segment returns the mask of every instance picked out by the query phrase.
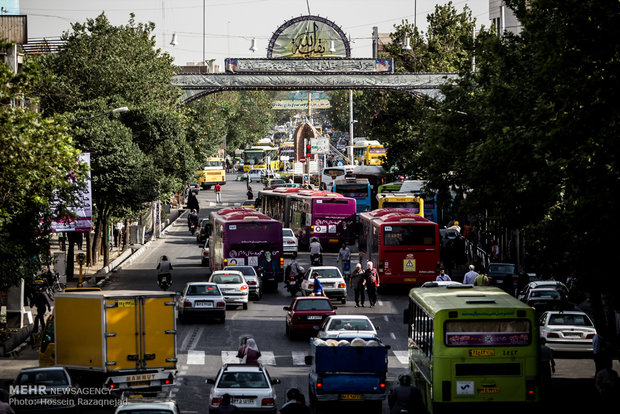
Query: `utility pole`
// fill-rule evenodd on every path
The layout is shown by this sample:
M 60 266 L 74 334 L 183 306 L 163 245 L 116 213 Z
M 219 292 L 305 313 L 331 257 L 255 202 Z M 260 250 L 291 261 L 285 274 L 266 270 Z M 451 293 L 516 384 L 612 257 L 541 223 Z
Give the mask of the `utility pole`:
M 354 130 L 353 107 L 353 90 L 349 90 L 349 110 L 350 114 L 349 119 L 349 128 L 350 140 L 349 145 L 350 143 L 349 150 L 349 164 L 352 165 L 354 164 L 353 159 L 353 144 Z

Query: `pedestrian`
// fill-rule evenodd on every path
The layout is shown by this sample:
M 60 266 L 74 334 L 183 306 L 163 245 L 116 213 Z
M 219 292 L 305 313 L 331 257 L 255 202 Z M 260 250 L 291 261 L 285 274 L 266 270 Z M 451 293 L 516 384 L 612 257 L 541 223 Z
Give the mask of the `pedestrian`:
M 312 276 L 313 278 L 313 290 L 310 294 L 309 296 L 326 296 L 321 283 L 318 277 L 318 272 L 315 271 Z
M 10 395 L 9 395 L 8 391 L 3 388 L 0 388 L 0 414 L 15 414 L 14 410 L 11 407 L 9 403 L 10 399 Z
M 451 279 L 449 275 L 445 273 L 445 269 L 442 265 L 442 267 L 440 267 L 440 272 L 438 276 L 436 277 L 436 281 L 450 281 Z
M 478 274 L 475 270 L 475 266 L 472 264 L 473 265 L 469 265 L 469 270 L 464 276 L 463 284 L 470 285 L 474 285 L 475 278 L 479 275 Z
M 342 247 L 340 248 L 337 260 L 337 263 L 340 263 L 341 268 L 342 272 L 345 277 L 350 274 L 350 263 L 351 253 L 346 243 L 342 243 Z
M 249 186 L 248 185 L 247 195 L 247 199 L 249 200 L 253 200 L 254 197 L 252 188 Z
M 362 269 L 361 263 L 357 263 L 356 268 L 353 273 L 351 277 L 348 285 L 354 289 L 355 307 L 359 307 L 361 302 L 361 307 L 364 307 L 365 297 L 364 289 L 365 273 Z
M 555 363 L 552 350 L 546 344 L 546 339 L 542 336 L 540 339 L 539 366 L 539 375 L 541 387 L 541 398 L 546 400 L 551 389 L 551 381 L 552 375 L 555 371 Z
M 216 183 L 214 188 L 215 188 L 216 199 L 216 203 L 221 203 L 221 185 L 218 183 Z
M 398 377 L 399 385 L 392 389 L 388 397 L 388 404 L 390 408 L 390 414 L 398 414 L 407 413 L 411 414 L 424 413 L 426 412 L 423 402 L 421 393 L 419 389 L 411 384 L 411 377 L 408 375 L 402 375 Z
M 494 261 L 498 261 L 500 256 L 500 250 L 499 245 L 497 241 L 493 239 L 491 242 L 491 260 Z
M 231 402 L 231 394 L 225 393 L 222 397 L 221 403 L 213 412 L 217 414 L 236 414 L 240 413 L 239 408 Z
M 38 332 L 38 327 L 40 323 L 41 326 L 41 332 L 43 332 L 45 328 L 45 314 L 47 310 L 51 310 L 51 306 L 48 298 L 46 294 L 37 286 L 33 297 L 30 305 L 32 309 L 32 307 L 36 307 L 37 311 L 37 314 L 34 321 L 33 333 Z
M 192 210 L 196 210 L 196 212 L 199 212 L 200 206 L 199 208 L 199 203 L 195 194 L 191 191 L 188 195 L 188 201 L 187 205 L 188 209 Z
M 487 276 L 483 274 L 479 274 L 475 279 L 474 282 L 474 286 L 488 286 L 489 284 L 489 280 Z
M 245 339 L 245 344 L 242 344 L 237 353 L 237 357 L 241 359 L 241 363 L 250 364 L 258 364 L 258 360 L 261 356 L 261 353 L 256 343 L 254 338 L 249 337 Z
M 377 289 L 380 285 L 379 275 L 377 271 L 373 266 L 372 262 L 368 260 L 364 280 L 365 284 L 368 295 L 368 298 L 370 303 L 370 307 L 374 307 L 376 303 L 377 299 Z
M 278 414 L 308 414 L 311 412 L 309 407 L 305 403 L 305 398 L 299 389 L 295 388 L 291 388 L 287 390 L 286 397 L 287 401 L 278 412 Z

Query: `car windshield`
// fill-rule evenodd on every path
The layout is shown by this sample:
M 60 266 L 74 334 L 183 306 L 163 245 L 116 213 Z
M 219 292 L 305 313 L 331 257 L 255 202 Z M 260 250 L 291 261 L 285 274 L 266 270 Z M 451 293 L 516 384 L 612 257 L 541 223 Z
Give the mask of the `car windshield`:
M 247 266 L 227 266 L 223 269 L 226 270 L 234 270 L 239 271 L 245 276 L 256 276 L 255 269 L 254 271 L 253 267 Z
M 269 385 L 265 376 L 262 372 L 224 372 L 222 375 L 217 386 L 219 388 L 268 388 Z
M 311 278 L 313 278 L 313 274 L 316 273 L 318 274 L 318 279 L 331 278 L 339 278 L 341 277 L 339 273 L 338 269 L 313 269 L 311 273 L 310 279 Z
M 212 277 L 212 282 L 220 284 L 236 284 L 243 283 L 243 281 L 242 277 L 237 274 L 217 274 Z
M 329 324 L 328 330 L 334 330 L 341 331 L 345 330 L 347 331 L 351 330 L 362 331 L 372 331 L 373 328 L 368 320 L 362 319 L 335 319 Z
M 548 325 L 568 325 L 577 326 L 592 327 L 592 323 L 590 319 L 586 315 L 566 314 L 555 314 L 550 316 Z
M 187 290 L 186 296 L 215 296 L 220 295 L 219 289 L 215 286 L 211 285 L 190 285 Z
M 294 235 L 291 229 L 283 229 L 282 232 L 284 237 L 293 237 Z
M 327 300 L 320 299 L 322 300 L 299 300 L 295 306 L 295 311 L 310 310 L 314 311 L 319 310 L 332 310 L 331 303 Z
M 57 370 L 47 370 L 43 371 L 25 372 L 19 374 L 16 380 L 16 385 L 34 385 L 57 386 L 64 386 L 69 385 L 67 378 L 63 371 Z
M 554 290 L 532 290 L 531 295 L 531 297 L 542 298 L 547 298 L 560 299 L 561 297 L 560 293 L 558 291 Z

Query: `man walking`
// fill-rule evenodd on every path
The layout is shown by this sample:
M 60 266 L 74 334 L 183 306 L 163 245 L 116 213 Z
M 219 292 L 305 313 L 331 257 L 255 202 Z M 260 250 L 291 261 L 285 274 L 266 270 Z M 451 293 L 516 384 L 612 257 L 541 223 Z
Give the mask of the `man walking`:
M 475 266 L 472 264 L 473 265 L 469 265 L 469 271 L 464 275 L 463 284 L 468 285 L 474 285 L 474 282 L 478 274 L 475 270 Z
M 354 289 L 354 297 L 356 305 L 354 306 L 359 307 L 361 302 L 361 307 L 364 307 L 365 298 L 364 287 L 365 274 L 360 263 L 356 264 L 356 268 L 351 276 L 349 283 L 349 286 Z
M 374 307 L 376 303 L 377 299 L 377 289 L 380 285 L 379 276 L 377 270 L 373 268 L 373 264 L 370 260 L 367 263 L 367 269 L 365 273 L 365 284 L 367 291 L 370 304 L 370 307 Z
M 39 322 L 41 326 L 41 332 L 43 332 L 45 328 L 45 314 L 47 310 L 51 310 L 51 306 L 47 296 L 39 287 L 37 287 L 33 298 L 31 302 L 31 307 L 36 307 L 37 311 L 37 314 L 34 321 L 33 333 L 36 333 L 38 330 Z
M 218 183 L 216 183 L 215 188 L 216 199 L 216 203 L 221 203 L 221 185 Z

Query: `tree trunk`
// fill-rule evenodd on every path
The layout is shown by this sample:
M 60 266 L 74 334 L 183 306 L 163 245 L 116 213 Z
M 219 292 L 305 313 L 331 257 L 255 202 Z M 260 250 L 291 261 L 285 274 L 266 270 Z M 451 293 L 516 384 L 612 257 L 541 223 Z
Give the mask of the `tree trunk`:
M 107 212 L 103 218 L 103 245 L 102 243 L 103 251 L 103 266 L 108 266 L 109 262 L 110 242 L 109 216 Z

